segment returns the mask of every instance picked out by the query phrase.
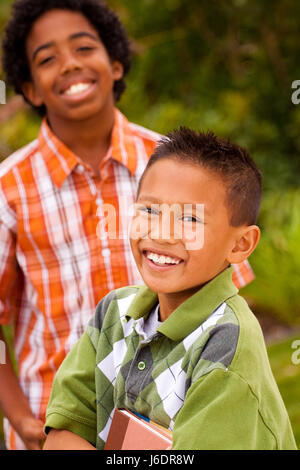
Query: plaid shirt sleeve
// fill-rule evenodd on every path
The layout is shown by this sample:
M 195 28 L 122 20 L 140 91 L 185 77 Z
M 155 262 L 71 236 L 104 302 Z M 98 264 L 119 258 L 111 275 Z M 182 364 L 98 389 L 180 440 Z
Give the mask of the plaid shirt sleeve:
M 13 232 L 3 220 L 8 219 L 8 214 L 3 214 L 6 208 L 1 199 L 0 222 L 0 324 L 7 324 L 11 322 L 15 311 L 20 301 L 20 297 L 18 294 L 22 289 L 21 285 L 22 283 L 22 277 L 20 271 L 17 266 L 16 257 L 16 246 L 15 235 Z

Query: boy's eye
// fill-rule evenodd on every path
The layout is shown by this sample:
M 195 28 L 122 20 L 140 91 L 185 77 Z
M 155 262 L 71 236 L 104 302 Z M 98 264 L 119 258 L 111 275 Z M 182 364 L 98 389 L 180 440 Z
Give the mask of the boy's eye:
M 51 57 L 47 57 L 40 61 L 39 64 L 39 65 L 43 65 L 47 63 L 48 63 L 54 59 L 54 56 L 49 56 Z
M 151 215 L 159 215 L 159 211 L 154 208 L 150 206 L 149 207 L 145 206 L 140 206 L 139 208 L 138 206 L 138 211 Z
M 190 215 L 191 216 L 183 216 L 182 219 L 184 222 L 188 222 L 201 223 L 202 221 L 198 218 L 194 216 Z
M 80 47 L 77 49 L 79 52 L 83 52 L 92 51 L 94 48 L 90 46 L 84 46 Z

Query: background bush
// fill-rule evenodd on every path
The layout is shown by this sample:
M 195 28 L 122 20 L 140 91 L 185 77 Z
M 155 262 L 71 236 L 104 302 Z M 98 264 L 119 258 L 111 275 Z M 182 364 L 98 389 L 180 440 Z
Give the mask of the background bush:
M 287 189 L 283 192 L 279 190 L 268 192 L 264 197 L 259 221 L 262 231 L 261 239 L 250 260 L 257 279 L 242 290 L 243 294 L 250 298 L 254 304 L 256 311 L 275 316 L 278 319 L 291 325 L 300 325 L 300 319 L 300 230 L 300 189 Z

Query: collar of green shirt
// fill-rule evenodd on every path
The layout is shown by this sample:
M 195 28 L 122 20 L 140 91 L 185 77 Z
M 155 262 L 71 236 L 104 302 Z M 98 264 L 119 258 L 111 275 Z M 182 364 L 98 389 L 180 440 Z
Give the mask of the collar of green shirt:
M 230 266 L 209 282 L 177 308 L 162 324 L 157 331 L 175 341 L 181 341 L 206 320 L 223 302 L 236 295 L 238 291 L 232 281 L 233 266 Z M 142 286 L 130 306 L 126 316 L 136 319 L 147 316 L 158 302 L 158 295 L 146 286 Z

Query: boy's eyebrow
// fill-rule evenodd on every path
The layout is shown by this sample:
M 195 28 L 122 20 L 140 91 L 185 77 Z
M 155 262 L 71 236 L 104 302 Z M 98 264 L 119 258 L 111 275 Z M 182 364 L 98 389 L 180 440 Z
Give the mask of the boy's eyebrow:
M 82 31 L 84 32 L 79 32 L 72 34 L 69 38 L 70 40 L 74 40 L 83 37 L 88 37 L 96 41 L 99 41 L 99 38 L 91 33 Z M 34 52 L 32 56 L 33 61 L 34 60 L 37 54 L 42 50 L 47 49 L 55 45 L 55 42 L 53 41 L 44 44 L 38 47 Z
M 158 199 L 156 197 L 147 195 L 143 195 L 142 200 L 149 202 L 161 203 L 162 202 Z M 140 195 L 138 199 L 141 199 L 141 197 Z
M 32 59 L 34 60 L 38 53 L 42 50 L 52 47 L 54 44 L 54 42 L 50 42 L 46 43 L 40 46 L 34 51 L 32 55 Z
M 71 35 L 69 39 L 73 40 L 79 38 L 87 36 L 88 37 L 96 41 L 99 41 L 99 38 L 95 35 L 89 32 L 81 31 L 83 32 L 78 32 Z

